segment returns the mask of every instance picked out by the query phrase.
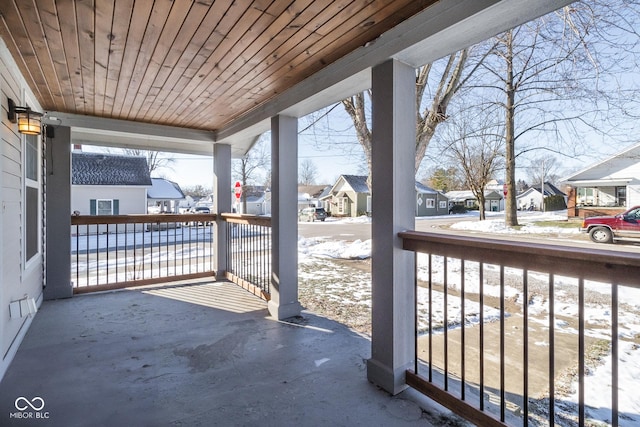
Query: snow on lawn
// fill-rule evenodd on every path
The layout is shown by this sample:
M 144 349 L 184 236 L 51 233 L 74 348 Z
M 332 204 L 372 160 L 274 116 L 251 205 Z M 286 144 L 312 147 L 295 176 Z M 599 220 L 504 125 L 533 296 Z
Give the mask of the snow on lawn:
M 298 244 L 299 262 L 307 262 L 314 258 L 358 259 L 365 259 L 371 257 L 371 239 L 363 241 L 359 240 L 351 242 L 326 240 L 322 238 L 307 238 L 299 237 Z
M 638 397 L 637 388 L 640 383 L 640 346 L 634 343 L 626 342 L 620 342 L 619 351 L 618 395 L 619 425 L 631 427 L 640 425 L 640 401 Z M 611 417 L 611 398 L 612 358 L 609 354 L 602 360 L 604 363 L 591 371 L 585 378 L 585 410 L 587 421 L 604 421 L 610 423 Z M 572 384 L 573 394 L 569 396 L 567 401 L 556 403 L 557 411 L 568 418 L 576 418 L 578 401 L 579 401 L 577 381 Z
M 567 219 L 566 211 L 542 213 L 536 212 L 522 212 L 518 213 L 518 218 L 522 225 L 521 227 L 515 228 L 505 225 L 504 218 L 494 219 L 490 219 L 482 221 L 465 221 L 452 224 L 450 228 L 460 230 L 500 234 L 580 234 L 579 227 L 572 228 L 550 227 L 552 226 L 543 227 L 535 225 L 535 222 L 546 221 L 558 221 Z

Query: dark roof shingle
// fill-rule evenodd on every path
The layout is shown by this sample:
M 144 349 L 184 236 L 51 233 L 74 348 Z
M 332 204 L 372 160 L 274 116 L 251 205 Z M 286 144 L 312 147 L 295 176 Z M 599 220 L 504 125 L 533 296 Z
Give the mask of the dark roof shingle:
M 72 155 L 72 185 L 117 185 L 140 186 L 151 186 L 152 184 L 146 158 L 98 153 L 73 152 Z

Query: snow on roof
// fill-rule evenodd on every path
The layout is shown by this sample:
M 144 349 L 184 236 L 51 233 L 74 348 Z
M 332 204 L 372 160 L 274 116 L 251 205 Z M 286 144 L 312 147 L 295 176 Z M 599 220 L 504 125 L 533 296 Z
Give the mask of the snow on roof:
M 151 178 L 152 183 L 152 187 L 147 190 L 147 198 L 157 200 L 180 200 L 185 198 L 185 196 L 178 184 L 174 182 L 161 178 Z

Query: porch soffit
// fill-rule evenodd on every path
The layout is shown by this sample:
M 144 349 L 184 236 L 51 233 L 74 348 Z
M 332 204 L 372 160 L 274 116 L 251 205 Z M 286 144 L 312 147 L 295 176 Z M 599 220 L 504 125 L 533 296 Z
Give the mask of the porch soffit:
M 277 114 L 301 116 L 370 87 L 370 67 L 392 57 L 418 66 L 571 2 L 564 0 L 460 0 L 400 0 L 389 2 L 330 0 L 320 2 L 311 0 L 234 2 L 230 1 L 99 1 L 91 2 L 69 1 L 31 2 L 8 0 L 0 2 L 0 34 L 42 108 L 56 118 L 52 123 L 72 126 L 74 138 L 91 143 L 106 143 L 155 149 L 211 154 L 214 141 L 232 144 L 234 156 L 245 154 L 257 136 L 269 128 L 269 118 Z

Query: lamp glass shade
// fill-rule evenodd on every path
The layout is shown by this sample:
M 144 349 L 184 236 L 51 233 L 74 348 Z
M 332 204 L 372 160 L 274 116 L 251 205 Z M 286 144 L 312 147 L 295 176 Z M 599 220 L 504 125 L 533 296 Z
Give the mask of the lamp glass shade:
M 32 113 L 30 110 L 25 112 L 18 112 L 16 113 L 18 125 L 18 131 L 21 133 L 31 135 L 39 135 L 41 132 L 41 115 Z

